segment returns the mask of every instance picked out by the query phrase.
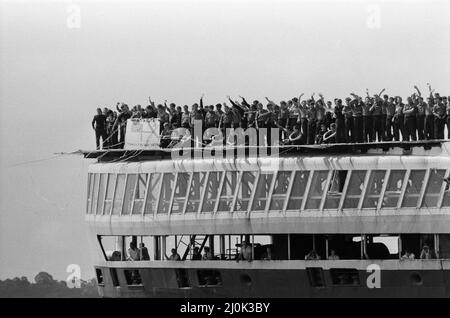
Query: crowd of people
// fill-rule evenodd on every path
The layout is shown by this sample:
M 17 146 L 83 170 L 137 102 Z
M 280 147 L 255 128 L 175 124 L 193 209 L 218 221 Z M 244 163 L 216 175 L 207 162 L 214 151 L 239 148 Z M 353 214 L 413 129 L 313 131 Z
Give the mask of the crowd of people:
M 198 103 L 194 103 L 191 108 L 187 105 L 178 106 L 174 103 L 155 104 L 150 97 L 148 106 L 137 105 L 130 108 L 126 103 L 117 103 L 116 110 L 98 108 L 91 125 L 95 131 L 97 149 L 106 149 L 123 148 L 125 137 L 127 120 L 131 118 L 158 118 L 160 123 L 161 147 L 170 147 L 172 132 L 178 128 L 185 128 L 192 133 L 194 124 L 201 122 L 203 131 L 209 128 L 217 128 L 225 134 L 227 128 L 266 128 L 267 134 L 271 133 L 271 128 L 279 128 L 280 144 L 309 145 L 327 143 L 357 143 L 391 141 L 412 141 L 450 138 L 450 96 L 442 96 L 428 85 L 429 94 L 424 97 L 418 87 L 414 86 L 415 91 L 403 101 L 402 97 L 384 94 L 384 89 L 377 94 L 370 95 L 367 89 L 365 98 L 353 93 L 344 99 L 336 98 L 332 101 L 328 100 L 320 93 L 316 98 L 314 93 L 308 98 L 303 98 L 304 94 L 278 104 L 266 97 L 265 105 L 256 99 L 250 104 L 242 95 L 238 101 L 227 96 L 228 101 L 214 105 L 205 105 L 203 95 Z M 447 136 L 444 136 L 447 124 Z

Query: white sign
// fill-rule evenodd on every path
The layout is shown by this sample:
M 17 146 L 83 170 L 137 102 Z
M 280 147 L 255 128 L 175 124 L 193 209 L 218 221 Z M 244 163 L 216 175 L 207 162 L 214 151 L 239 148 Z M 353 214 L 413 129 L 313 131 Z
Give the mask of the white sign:
M 127 124 L 125 138 L 125 144 L 124 149 L 160 149 L 160 123 L 158 118 L 147 118 L 143 119 L 131 119 L 127 120 Z

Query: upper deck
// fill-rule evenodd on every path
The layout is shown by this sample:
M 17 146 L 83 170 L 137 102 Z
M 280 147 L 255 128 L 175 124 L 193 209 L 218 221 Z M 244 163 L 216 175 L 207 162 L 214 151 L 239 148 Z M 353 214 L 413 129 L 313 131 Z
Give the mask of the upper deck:
M 146 160 L 137 156 L 129 160 L 101 160 L 89 167 L 87 219 L 104 234 L 131 233 L 142 234 L 146 232 L 155 234 L 190 233 L 261 233 L 268 231 L 275 233 L 286 233 L 297 231 L 308 233 L 342 232 L 367 233 L 435 232 L 446 233 L 450 231 L 450 189 L 447 180 L 450 174 L 450 142 L 429 142 L 414 146 L 410 144 L 348 145 L 349 149 L 338 153 L 325 148 L 325 153 L 317 147 L 289 148 L 289 152 L 280 151 L 278 156 L 262 156 L 250 157 L 181 159 L 173 160 Z M 353 147 L 365 147 L 362 153 Z

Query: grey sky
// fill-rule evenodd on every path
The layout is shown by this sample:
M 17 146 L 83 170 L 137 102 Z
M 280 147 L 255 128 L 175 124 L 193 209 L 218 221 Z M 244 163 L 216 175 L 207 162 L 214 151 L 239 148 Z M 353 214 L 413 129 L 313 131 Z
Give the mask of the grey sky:
M 51 158 L 55 152 L 94 148 L 94 137 L 90 123 L 96 107 L 112 106 L 118 101 L 144 105 L 149 95 L 157 101 L 167 100 L 179 104 L 193 104 L 205 92 L 205 103 L 223 101 L 226 95 L 244 95 L 251 99 L 269 97 L 275 100 L 296 96 L 301 93 L 323 92 L 325 98 L 344 97 L 350 92 L 364 94 L 366 86 L 373 92 L 386 88 L 386 93 L 406 96 L 416 83 L 425 92 L 428 80 L 440 93 L 450 94 L 450 5 L 448 1 L 383 2 L 371 1 L 330 2 L 280 1 L 216 1 L 112 2 L 0 1 L 0 113 L 0 278 L 24 274 L 31 277 L 41 270 L 49 271 L 59 279 L 64 279 L 66 266 L 72 263 L 81 264 L 83 278 L 91 278 L 93 272 L 83 217 L 88 162 L 80 157 L 64 157 L 16 165 L 24 162 Z M 81 10 L 81 27 L 73 30 L 67 27 L 67 8 L 72 3 L 78 3 Z M 370 15 L 380 9 L 379 29 L 374 25 Z

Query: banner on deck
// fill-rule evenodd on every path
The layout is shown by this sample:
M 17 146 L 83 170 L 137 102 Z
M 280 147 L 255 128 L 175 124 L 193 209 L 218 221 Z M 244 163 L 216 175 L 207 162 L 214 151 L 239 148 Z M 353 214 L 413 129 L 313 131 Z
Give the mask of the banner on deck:
M 160 123 L 158 118 L 147 118 L 143 119 L 128 119 L 127 124 L 125 138 L 125 149 L 160 149 Z

